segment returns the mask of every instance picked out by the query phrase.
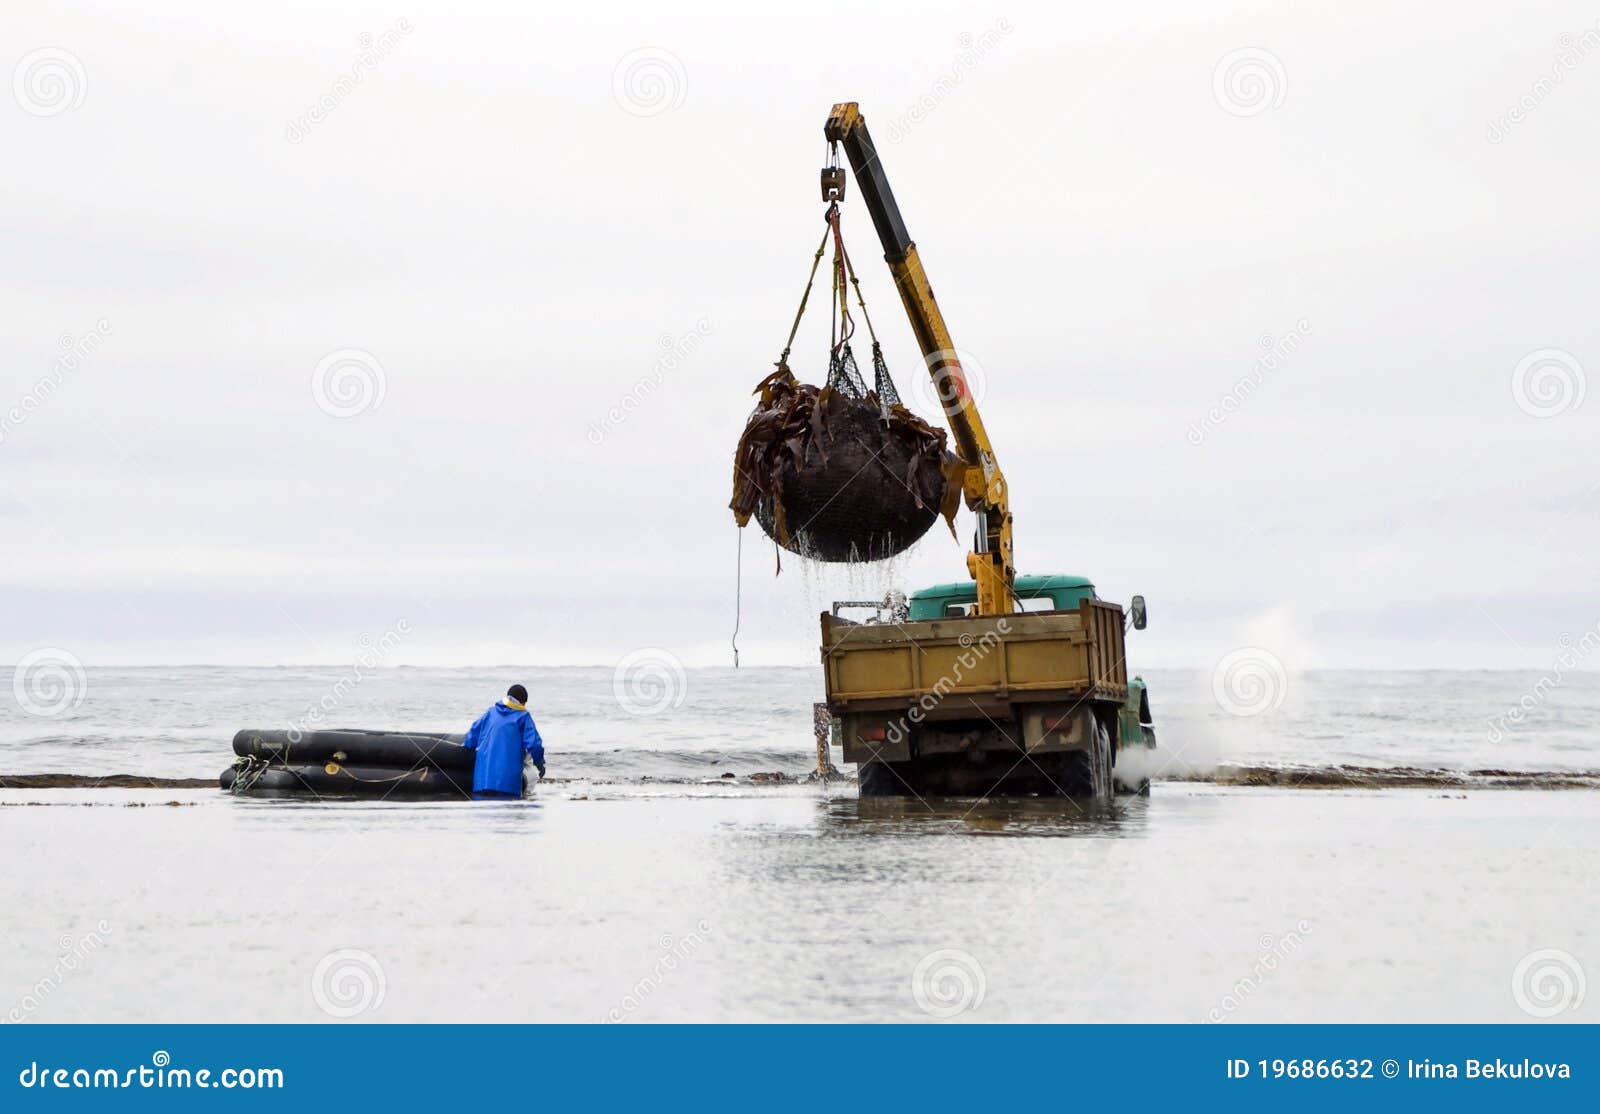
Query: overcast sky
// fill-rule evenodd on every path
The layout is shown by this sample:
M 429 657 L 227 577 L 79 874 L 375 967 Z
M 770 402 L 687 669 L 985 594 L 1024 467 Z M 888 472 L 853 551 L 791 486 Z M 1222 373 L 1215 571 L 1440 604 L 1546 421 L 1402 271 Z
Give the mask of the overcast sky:
M 0 284 L 0 660 L 61 646 L 88 664 L 340 662 L 404 621 L 393 663 L 609 663 L 640 647 L 664 647 L 691 664 L 729 662 L 737 535 L 727 508 L 731 454 L 757 381 L 776 358 L 821 226 L 816 179 L 830 104 L 859 100 L 981 399 L 1013 492 L 1020 569 L 1090 574 L 1108 598 L 1149 597 L 1152 624 L 1130 647 L 1135 663 L 1208 668 L 1235 646 L 1265 645 L 1291 666 L 1538 666 L 1600 621 L 1600 398 L 1583 398 L 1600 364 L 1595 183 L 1600 164 L 1600 9 L 1585 3 L 1262 3 L 524 4 L 91 4 L 8 2 L 0 21 Z M 825 576 L 792 560 L 774 580 L 771 543 L 745 537 L 741 647 L 746 664 L 814 662 L 817 613 L 829 600 L 962 577 L 963 549 L 940 529 L 895 566 Z M 854 189 L 844 217 L 896 378 L 915 405 L 922 367 Z M 819 315 L 796 349 L 802 376 L 823 374 L 827 326 Z

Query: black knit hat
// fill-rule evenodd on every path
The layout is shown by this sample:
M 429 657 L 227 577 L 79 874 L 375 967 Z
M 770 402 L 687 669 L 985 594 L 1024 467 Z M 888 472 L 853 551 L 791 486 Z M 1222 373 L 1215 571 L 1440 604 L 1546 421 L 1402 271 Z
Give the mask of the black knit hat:
M 507 690 L 507 696 L 512 700 L 518 703 L 526 703 L 528 696 L 526 688 L 520 684 L 514 684 Z

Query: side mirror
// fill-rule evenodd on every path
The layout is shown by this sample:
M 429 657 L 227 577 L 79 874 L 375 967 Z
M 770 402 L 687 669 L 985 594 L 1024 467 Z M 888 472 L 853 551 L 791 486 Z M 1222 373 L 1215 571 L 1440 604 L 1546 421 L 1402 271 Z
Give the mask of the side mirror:
M 1145 598 L 1141 595 L 1136 595 L 1131 598 L 1130 609 L 1131 624 L 1135 630 L 1144 630 L 1147 625 L 1148 618 Z

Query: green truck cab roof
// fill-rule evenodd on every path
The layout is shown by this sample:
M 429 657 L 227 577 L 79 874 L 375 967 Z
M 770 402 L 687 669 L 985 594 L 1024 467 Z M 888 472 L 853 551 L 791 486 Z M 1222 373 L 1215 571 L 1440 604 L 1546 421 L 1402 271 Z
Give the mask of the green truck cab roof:
M 1085 577 L 1053 574 L 1018 576 L 1015 582 L 1016 595 L 1023 601 L 1037 602 L 1041 609 L 1067 610 L 1076 609 L 1083 599 L 1097 599 L 1094 584 Z M 951 614 L 953 609 L 962 611 L 977 602 L 975 582 L 969 580 L 935 585 L 915 592 L 909 599 L 909 620 L 937 619 Z

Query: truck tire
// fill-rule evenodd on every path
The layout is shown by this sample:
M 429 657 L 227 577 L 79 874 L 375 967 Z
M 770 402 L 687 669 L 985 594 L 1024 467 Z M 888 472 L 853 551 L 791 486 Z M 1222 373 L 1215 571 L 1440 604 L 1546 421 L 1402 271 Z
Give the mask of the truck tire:
M 885 762 L 869 761 L 858 764 L 859 797 L 893 797 L 908 796 L 912 793 L 903 780 Z
M 1058 790 L 1068 796 L 1106 800 L 1112 796 L 1114 758 L 1112 737 L 1104 717 L 1097 713 L 1092 717 L 1093 732 L 1088 749 L 1069 752 L 1060 756 Z

